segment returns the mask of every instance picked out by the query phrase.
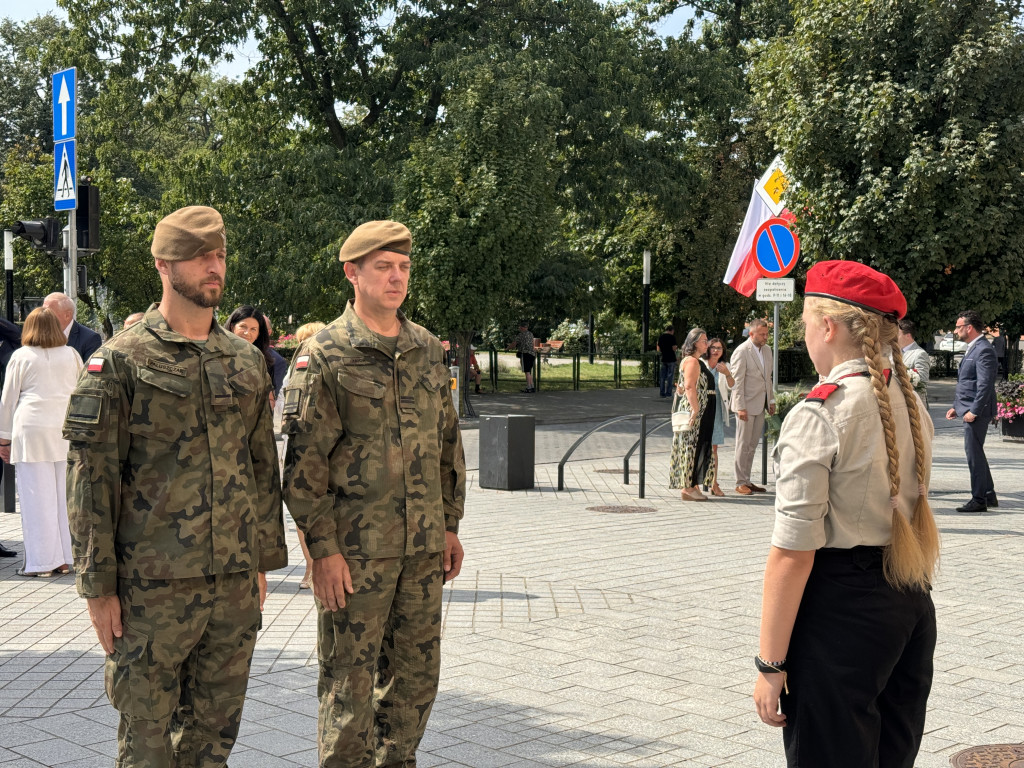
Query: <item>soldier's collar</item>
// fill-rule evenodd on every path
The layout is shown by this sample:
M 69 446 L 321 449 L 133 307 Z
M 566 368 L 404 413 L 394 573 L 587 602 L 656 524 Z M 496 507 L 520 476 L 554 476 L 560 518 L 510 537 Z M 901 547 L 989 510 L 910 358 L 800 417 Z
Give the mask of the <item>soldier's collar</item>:
M 350 344 L 357 348 L 368 348 L 377 349 L 390 355 L 390 350 L 385 349 L 376 336 L 356 313 L 354 309 L 354 301 L 349 299 L 342 319 L 345 324 L 349 337 Z M 402 311 L 398 310 L 397 315 L 401 324 L 395 349 L 396 353 L 404 353 L 411 349 L 424 346 L 424 342 L 416 334 L 412 333 L 406 317 Z
M 170 328 L 166 320 L 158 309 L 159 303 L 153 303 L 144 316 L 143 321 L 150 331 L 161 340 L 177 344 L 194 343 L 194 341 Z M 227 332 L 219 325 L 214 317 L 211 323 L 210 333 L 204 345 L 204 350 L 208 353 L 230 353 L 228 346 L 230 339 Z

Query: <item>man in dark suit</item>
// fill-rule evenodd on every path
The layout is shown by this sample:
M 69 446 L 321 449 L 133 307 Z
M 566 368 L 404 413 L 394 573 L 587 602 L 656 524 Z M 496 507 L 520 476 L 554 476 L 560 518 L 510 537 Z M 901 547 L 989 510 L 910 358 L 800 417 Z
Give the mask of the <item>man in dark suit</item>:
M 993 481 L 984 450 L 984 443 L 988 427 L 996 412 L 995 380 L 999 369 L 995 351 L 983 334 L 984 326 L 977 312 L 967 309 L 959 314 L 954 331 L 958 339 L 967 343 L 968 347 L 960 364 L 953 406 L 946 414 L 947 420 L 962 419 L 964 423 L 965 446 L 970 475 L 972 499 L 956 510 L 962 513 L 984 512 L 989 507 L 999 506 Z
M 54 312 L 68 340 L 67 345 L 75 349 L 86 364 L 91 356 L 102 344 L 102 339 L 99 334 L 74 320 L 76 305 L 66 294 L 55 292 L 46 296 L 43 303 L 44 307 Z

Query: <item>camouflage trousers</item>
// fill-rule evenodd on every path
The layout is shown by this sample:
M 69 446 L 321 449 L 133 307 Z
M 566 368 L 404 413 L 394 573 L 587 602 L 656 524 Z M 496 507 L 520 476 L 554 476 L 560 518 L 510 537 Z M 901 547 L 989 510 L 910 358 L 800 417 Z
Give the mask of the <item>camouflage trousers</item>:
M 123 637 L 115 640 L 115 652 L 107 657 L 105 668 L 106 692 L 119 714 L 117 768 L 207 768 L 226 765 L 238 732 L 254 647 L 260 623 L 258 586 L 255 571 L 206 577 L 170 580 L 119 579 L 118 587 L 122 613 Z
M 318 733 L 320 768 L 359 768 L 392 767 L 415 768 L 415 755 L 427 723 L 439 685 L 442 578 L 441 553 L 402 558 L 348 561 L 354 589 L 342 611 L 329 612 L 318 603 L 318 640 L 320 665 Z

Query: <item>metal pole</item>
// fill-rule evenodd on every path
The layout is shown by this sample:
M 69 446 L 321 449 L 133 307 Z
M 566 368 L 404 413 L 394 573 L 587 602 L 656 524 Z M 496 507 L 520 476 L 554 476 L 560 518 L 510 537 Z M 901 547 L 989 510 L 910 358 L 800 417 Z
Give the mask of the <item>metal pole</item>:
M 641 419 L 640 454 L 639 457 L 639 498 L 643 499 L 645 496 L 645 465 L 646 443 L 646 436 L 647 432 L 646 428 L 647 414 L 642 414 Z
M 77 233 L 76 210 L 72 209 L 68 212 L 69 230 L 67 272 L 65 276 L 65 293 L 70 297 L 72 301 L 77 302 L 78 291 L 77 278 Z
M 774 302 L 773 319 L 773 375 L 771 400 L 774 402 L 776 396 L 779 371 L 779 326 L 780 302 Z M 762 486 L 767 483 L 768 448 L 767 435 L 767 429 L 764 430 L 762 441 Z
M 649 323 L 649 318 L 651 279 L 651 250 L 645 249 L 643 256 L 643 299 L 642 322 L 642 353 L 646 353 L 648 349 Z
M 5 316 L 8 321 L 13 322 L 14 318 L 14 304 L 13 297 L 14 289 L 13 232 L 5 229 L 4 234 L 5 293 Z M 16 510 L 15 503 L 16 482 L 14 466 L 3 462 L 0 484 L 0 499 L 4 512 L 13 514 Z M 0 384 L 2 384 L 2 376 L 0 376 Z
M 14 267 L 13 256 L 13 247 L 14 235 L 11 230 L 4 230 L 4 237 L 5 288 L 5 316 L 8 321 L 14 322 L 13 279 L 13 271 Z
M 594 335 L 595 331 L 593 310 L 589 314 L 589 333 L 588 337 L 589 343 L 589 364 L 594 365 L 595 345 L 595 340 Z

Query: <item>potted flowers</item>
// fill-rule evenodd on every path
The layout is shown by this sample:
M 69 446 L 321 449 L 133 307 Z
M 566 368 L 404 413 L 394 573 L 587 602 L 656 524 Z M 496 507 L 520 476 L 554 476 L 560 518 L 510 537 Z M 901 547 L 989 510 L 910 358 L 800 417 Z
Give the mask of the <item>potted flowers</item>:
M 1016 374 L 1010 376 L 1008 381 L 997 383 L 996 387 L 997 407 L 996 418 L 1001 424 L 1002 434 L 1008 437 L 1024 438 L 1024 374 Z

